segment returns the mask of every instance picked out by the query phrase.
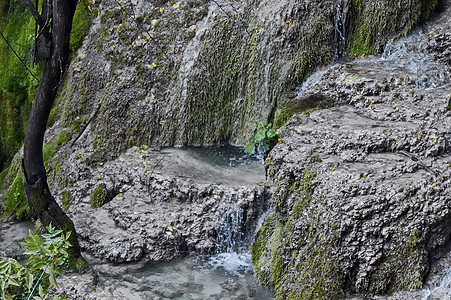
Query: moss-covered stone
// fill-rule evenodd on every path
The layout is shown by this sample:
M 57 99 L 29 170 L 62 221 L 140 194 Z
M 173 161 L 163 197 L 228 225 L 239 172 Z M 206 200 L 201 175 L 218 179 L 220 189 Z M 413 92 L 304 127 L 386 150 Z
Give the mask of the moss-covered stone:
M 66 190 L 61 194 L 62 206 L 65 211 L 67 211 L 69 208 L 74 199 L 70 192 Z
M 24 220 L 30 218 L 30 213 L 26 197 L 22 180 L 22 172 L 20 171 L 14 179 L 5 196 L 4 203 L 4 208 L 3 215 L 9 215 L 13 214 L 16 219 L 20 220 Z
M 277 299 L 340 299 L 343 295 L 341 284 L 343 275 L 335 256 L 339 234 L 337 224 L 330 224 L 323 220 L 322 214 L 329 213 L 325 200 L 320 197 L 313 197 L 312 181 L 315 177 L 315 171 L 307 167 L 296 176 L 292 174 L 276 179 L 273 197 L 275 213 L 265 221 L 252 246 L 252 260 L 255 265 L 255 273 L 261 284 L 274 285 L 276 289 Z M 314 167 L 314 162 L 307 160 L 310 167 Z
M 106 186 L 105 184 L 101 184 L 91 192 L 90 196 L 90 200 L 92 207 L 96 208 L 100 207 L 107 202 L 107 191 Z
M 276 112 L 274 120 L 274 128 L 277 129 L 284 125 L 294 114 L 299 113 L 309 113 L 314 110 L 330 107 L 334 105 L 334 100 L 330 98 L 320 94 L 311 95 L 298 99 L 297 98 L 288 101 L 279 107 L 279 108 Z
M 392 292 L 402 290 L 414 290 L 422 287 L 423 283 L 423 277 L 426 271 L 424 266 L 427 266 L 428 252 L 422 247 L 423 243 L 418 242 L 422 238 L 422 234 L 419 230 L 415 230 L 404 238 L 405 243 L 401 247 L 397 247 L 387 254 L 380 266 L 372 277 L 369 287 L 369 291 L 373 294 L 389 291 Z
M 424 1 L 420 0 L 395 2 L 391 1 L 371 1 L 353 0 L 350 2 L 349 19 L 346 25 L 347 39 L 347 55 L 354 56 L 365 54 L 373 54 L 382 51 L 388 41 L 402 34 L 405 34 L 414 28 L 415 25 L 431 16 L 437 5 L 437 0 L 430 0 Z

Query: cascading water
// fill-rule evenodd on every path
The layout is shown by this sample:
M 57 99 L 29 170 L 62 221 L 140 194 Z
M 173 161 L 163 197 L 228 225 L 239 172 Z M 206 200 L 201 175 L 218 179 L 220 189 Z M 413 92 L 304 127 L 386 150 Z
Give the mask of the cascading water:
M 213 185 L 213 195 L 204 195 L 205 201 L 199 204 L 200 208 L 212 204 L 206 198 L 211 197 L 221 204 L 212 212 L 206 212 L 213 217 L 201 226 L 209 226 L 209 221 L 214 229 L 206 231 L 202 242 L 212 240 L 210 253 L 206 254 L 189 253 L 176 249 L 177 255 L 168 263 L 157 263 L 153 261 L 114 266 L 104 261 L 88 259 L 99 276 L 102 286 L 97 292 L 103 300 L 112 296 L 127 299 L 247 299 L 274 299 L 274 294 L 269 290 L 259 285 L 252 272 L 253 268 L 250 253 L 251 236 L 254 232 L 258 217 L 264 213 L 264 197 L 254 203 L 248 202 L 245 197 L 256 197 L 237 187 L 237 181 L 248 182 L 250 176 L 255 180 L 264 181 L 264 171 L 261 158 L 244 153 L 243 148 L 232 146 L 220 146 L 218 147 L 181 147 L 162 150 L 168 158 L 161 163 L 160 172 L 165 172 L 164 165 L 166 161 L 174 165 L 176 159 L 182 161 L 184 166 L 193 169 L 202 165 L 204 173 L 215 170 L 215 180 L 230 184 L 235 188 L 229 191 Z M 173 230 L 166 230 L 166 234 L 174 239 L 174 247 L 183 247 L 183 237 L 175 224 Z M 200 180 L 199 176 L 195 179 Z
M 344 13 L 344 5 L 343 0 L 339 0 L 337 4 L 336 10 L 336 14 L 334 22 L 334 39 L 336 47 L 335 54 L 335 60 L 343 56 L 344 55 L 345 41 L 346 41 L 345 34 L 345 27 L 343 23 Z
M 266 45 L 267 51 L 265 69 L 264 77 L 265 75 L 265 102 L 269 102 L 269 88 L 271 61 L 271 57 L 272 39 L 274 23 L 274 20 L 270 22 L 270 27 L 269 34 L 267 38 L 267 47 Z

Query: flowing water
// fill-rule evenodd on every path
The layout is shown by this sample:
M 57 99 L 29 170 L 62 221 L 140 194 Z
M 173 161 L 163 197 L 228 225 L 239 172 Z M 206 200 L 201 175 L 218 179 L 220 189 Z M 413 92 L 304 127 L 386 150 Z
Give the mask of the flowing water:
M 244 211 L 230 199 L 223 199 L 230 202 L 229 209 L 222 212 L 222 221 L 217 236 L 215 252 L 207 255 L 203 254 L 180 252 L 169 262 L 160 262 L 148 261 L 144 258 L 140 262 L 117 264 L 95 257 L 88 253 L 83 254 L 98 277 L 98 286 L 94 291 L 89 291 L 89 295 L 101 299 L 253 299 L 274 299 L 274 292 L 259 285 L 253 274 L 253 266 L 251 262 L 250 249 L 251 240 L 256 228 L 243 228 Z M 218 146 L 214 147 L 178 147 L 178 149 L 163 149 L 170 154 L 172 159 L 179 154 L 183 162 L 191 162 L 188 157 L 195 161 L 207 164 L 213 169 L 224 170 L 217 174 L 231 172 L 235 176 L 239 176 L 239 172 L 243 172 L 260 180 L 264 170 L 261 157 L 244 153 L 243 148 L 234 146 Z M 12 225 L 5 223 L 0 223 L 0 256 L 7 257 L 20 255 L 24 251 L 19 244 L 28 233 L 28 229 L 33 229 L 33 224 L 25 222 Z M 262 216 L 255 225 L 261 224 L 264 217 L 262 208 Z M 70 275 L 72 279 L 79 275 Z
M 88 256 L 88 260 L 98 274 L 103 287 L 98 293 L 101 298 L 130 299 L 275 299 L 272 291 L 259 285 L 253 274 L 253 268 L 250 255 L 250 244 L 255 228 L 243 228 L 244 209 L 234 204 L 232 199 L 223 199 L 231 202 L 228 210 L 222 212 L 222 221 L 217 236 L 215 252 L 208 255 L 203 255 L 192 253 L 180 253 L 170 262 L 157 263 L 150 261 L 116 265 Z M 191 162 L 190 158 L 194 160 L 208 165 L 221 173 L 232 172 L 239 180 L 240 174 L 235 171 L 242 170 L 244 177 L 253 176 L 259 179 L 263 170 L 262 157 L 244 153 L 243 148 L 231 145 L 206 147 L 185 147 L 179 146 L 175 149 L 164 149 L 172 158 L 177 157 L 186 162 Z
M 336 44 L 335 59 L 337 59 L 343 56 L 344 54 L 344 48 L 346 40 L 345 33 L 345 27 L 343 23 L 343 19 L 344 5 L 343 0 L 339 0 L 337 3 L 335 20 L 334 21 L 334 39 Z

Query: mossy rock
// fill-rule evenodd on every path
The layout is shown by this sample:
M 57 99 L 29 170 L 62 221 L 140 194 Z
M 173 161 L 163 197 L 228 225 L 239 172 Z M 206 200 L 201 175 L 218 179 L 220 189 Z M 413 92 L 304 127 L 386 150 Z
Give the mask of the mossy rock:
M 24 220 L 29 219 L 30 215 L 30 211 L 28 205 L 22 179 L 22 172 L 20 171 L 16 176 L 13 181 L 6 194 L 4 197 L 4 209 L 3 214 L 4 216 L 13 214 L 17 220 Z
M 277 129 L 281 127 L 294 115 L 298 113 L 309 113 L 314 110 L 330 107 L 334 105 L 334 100 L 331 98 L 321 94 L 312 94 L 300 98 L 296 98 L 288 101 L 279 108 L 276 112 L 274 122 L 274 128 Z
M 105 204 L 107 201 L 108 192 L 105 184 L 103 183 L 101 184 L 91 192 L 90 197 L 90 201 L 93 208 L 98 208 Z
M 67 191 L 67 190 L 63 192 L 61 196 L 62 206 L 65 211 L 67 211 L 69 208 L 74 199 L 72 195 L 69 191 Z

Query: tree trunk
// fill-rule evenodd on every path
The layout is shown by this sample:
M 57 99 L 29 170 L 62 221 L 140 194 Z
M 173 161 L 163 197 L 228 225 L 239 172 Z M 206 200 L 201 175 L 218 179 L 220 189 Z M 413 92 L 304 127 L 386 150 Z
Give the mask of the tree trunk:
M 51 0 L 52 31 L 51 50 L 50 57 L 46 62 L 45 68 L 34 101 L 28 122 L 25 136 L 24 147 L 24 155 L 22 168 L 23 172 L 23 180 L 28 203 L 33 216 L 39 218 L 41 222 L 44 226 L 51 225 L 66 232 L 71 231 L 72 257 L 80 257 L 80 250 L 73 222 L 70 219 L 58 205 L 51 194 L 48 186 L 46 172 L 43 161 L 43 154 L 42 149 L 44 136 L 46 129 L 48 117 L 57 93 L 58 86 L 61 83 L 68 59 L 69 51 L 69 43 L 73 17 L 78 0 Z

